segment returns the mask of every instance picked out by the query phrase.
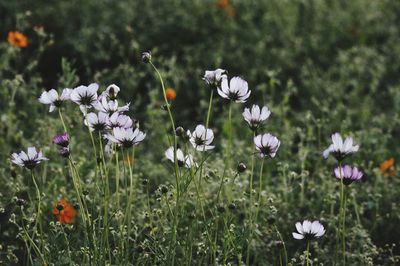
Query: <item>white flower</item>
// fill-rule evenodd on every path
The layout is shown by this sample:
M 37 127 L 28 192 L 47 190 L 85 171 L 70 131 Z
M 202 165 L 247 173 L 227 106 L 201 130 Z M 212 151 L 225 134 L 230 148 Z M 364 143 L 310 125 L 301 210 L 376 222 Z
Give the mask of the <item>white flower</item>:
M 60 107 L 64 101 L 68 100 L 70 99 L 70 95 L 72 91 L 71 89 L 65 88 L 62 92 L 60 96 L 59 96 L 58 92 L 54 89 L 52 89 L 48 91 L 44 91 L 39 98 L 39 102 L 43 104 L 50 105 L 49 112 L 53 112 L 54 111 L 56 107 Z
M 324 158 L 328 158 L 330 153 L 332 153 L 335 158 L 339 161 L 343 160 L 347 155 L 351 155 L 359 150 L 359 145 L 353 145 L 353 138 L 351 137 L 347 137 L 344 141 L 339 133 L 334 133 L 331 137 L 333 142 L 327 149 L 323 151 L 323 156 Z
M 118 107 L 118 101 L 116 100 L 110 100 L 108 101 L 106 97 L 98 97 L 100 98 L 94 105 L 94 107 L 97 111 L 105 113 L 109 115 L 111 115 L 116 112 L 120 112 L 121 113 L 129 111 L 129 107 L 130 103 L 127 104 L 121 107 Z
M 225 76 L 225 78 L 222 78 L 221 87 L 218 87 L 217 91 L 220 96 L 227 99 L 237 102 L 242 103 L 246 102 L 246 101 L 250 95 L 251 91 L 249 90 L 248 89 L 248 84 L 246 81 L 239 77 L 233 77 L 230 81 L 229 87 L 228 84 L 228 80 Z
M 254 143 L 256 147 L 257 153 L 259 153 L 260 157 L 262 158 L 268 156 L 272 158 L 274 158 L 278 149 L 279 149 L 280 143 L 280 142 L 277 137 L 276 137 L 269 133 L 265 133 L 267 134 L 261 134 L 254 137 Z
M 122 127 L 123 128 L 129 128 L 133 126 L 133 121 L 129 116 L 122 114 L 118 112 L 114 112 L 108 119 L 107 122 L 107 126 L 110 128 Z
M 89 127 L 91 131 L 102 131 L 109 128 L 108 127 L 107 123 L 108 121 L 108 116 L 106 113 L 100 112 L 97 114 L 92 112 L 88 114 L 87 114 L 84 123 L 85 121 L 85 125 Z
M 70 95 L 70 99 L 74 102 L 80 106 L 81 111 L 85 114 L 86 114 L 87 110 L 88 109 L 95 105 L 95 102 L 96 104 L 98 98 L 97 93 L 99 86 L 97 83 L 93 83 L 88 86 L 79 86 L 73 89 Z
M 112 134 L 110 134 L 106 135 L 106 138 L 116 144 L 121 145 L 125 148 L 128 148 L 134 145 L 137 145 L 145 138 L 146 134 L 142 132 L 137 128 L 134 131 L 133 128 L 125 128 L 117 127 L 112 129 Z
M 185 168 L 190 168 L 193 166 L 197 167 L 197 163 L 195 163 L 192 156 L 190 155 L 188 155 L 184 156 L 184 154 L 181 149 L 178 148 L 176 151 L 176 158 L 178 162 L 178 166 L 182 167 L 183 166 L 187 167 Z M 165 152 L 165 156 L 167 157 L 167 159 L 174 163 L 174 149 L 171 145 Z
M 199 151 L 203 151 L 210 150 L 214 148 L 214 146 L 210 145 L 214 138 L 214 135 L 212 130 L 211 129 L 207 129 L 202 125 L 197 125 L 194 132 L 192 134 L 188 129 L 187 134 L 189 136 L 189 140 L 195 149 Z
M 33 169 L 36 165 L 40 164 L 42 160 L 43 161 L 48 160 L 48 158 L 44 157 L 41 151 L 39 151 L 34 147 L 29 147 L 26 154 L 23 150 L 19 154 L 14 152 L 11 156 L 11 160 L 13 163 L 23 167 L 25 167 L 29 169 Z
M 297 222 L 295 226 L 296 226 L 297 232 L 293 232 L 292 234 L 294 238 L 299 240 L 303 239 L 310 240 L 314 239 L 319 238 L 325 234 L 325 230 L 323 225 L 318 221 L 314 221 L 312 222 L 308 220 L 306 220 L 302 222 L 304 223 Z
M 206 70 L 203 78 L 202 79 L 209 85 L 213 85 L 218 86 L 220 83 L 223 77 L 227 77 L 226 75 L 227 71 L 223 69 L 218 68 L 218 69 L 212 71 Z
M 245 120 L 249 125 L 252 130 L 256 130 L 262 122 L 266 120 L 270 115 L 271 113 L 269 109 L 265 105 L 260 111 L 260 107 L 257 105 L 253 105 L 251 109 L 247 108 L 245 108 L 243 113 L 242 114 Z

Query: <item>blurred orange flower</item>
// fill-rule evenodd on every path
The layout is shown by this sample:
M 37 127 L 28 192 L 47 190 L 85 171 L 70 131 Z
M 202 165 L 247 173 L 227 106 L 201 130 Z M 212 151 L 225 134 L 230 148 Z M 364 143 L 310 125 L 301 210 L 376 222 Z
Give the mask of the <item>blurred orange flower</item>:
M 395 174 L 394 163 L 395 161 L 393 157 L 389 159 L 384 161 L 380 164 L 380 169 L 383 174 L 387 176 L 394 176 Z
M 8 34 L 8 42 L 12 45 L 18 47 L 23 48 L 28 46 L 28 39 L 23 33 L 16 31 L 15 32 L 11 31 Z
M 219 8 L 223 9 L 229 6 L 230 4 L 229 0 L 217 0 L 216 4 Z
M 177 95 L 176 96 L 176 91 L 172 88 L 167 88 L 165 92 L 166 96 L 166 98 L 170 100 L 174 100 L 175 99 Z
M 227 13 L 228 16 L 233 17 L 236 15 L 235 9 L 231 5 L 229 0 L 217 0 L 216 5 L 219 8 L 223 10 Z
M 57 203 L 55 208 L 53 209 L 53 213 L 61 224 L 71 224 L 74 222 L 77 212 L 74 206 L 73 206 L 65 199 L 60 199 Z

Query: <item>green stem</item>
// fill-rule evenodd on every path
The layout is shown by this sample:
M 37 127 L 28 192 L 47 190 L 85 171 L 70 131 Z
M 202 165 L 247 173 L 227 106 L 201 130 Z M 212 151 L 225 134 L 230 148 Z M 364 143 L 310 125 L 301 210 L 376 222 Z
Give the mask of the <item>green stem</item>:
M 163 96 L 167 110 L 171 125 L 173 131 L 174 147 L 174 158 L 175 170 L 176 188 L 177 192 L 176 194 L 175 215 L 173 226 L 173 233 L 171 246 L 173 249 L 171 256 L 172 254 L 172 265 L 174 264 L 175 258 L 176 239 L 177 229 L 177 225 L 179 222 L 179 217 L 178 219 L 179 213 L 180 193 L 179 170 L 178 162 L 176 153 L 177 147 L 177 141 L 176 130 L 174 121 L 168 100 L 166 96 L 166 91 L 162 76 L 151 60 L 149 62 L 157 74 L 160 80 L 161 86 L 162 86 Z
M 233 143 L 232 134 L 233 136 L 232 127 L 232 100 L 229 105 L 228 122 L 229 120 L 229 140 L 228 147 L 227 158 L 230 164 L 231 162 L 232 164 L 232 141 Z
M 39 223 L 39 230 L 41 245 L 42 248 L 44 248 L 43 232 L 42 228 L 41 213 L 41 195 L 40 190 L 37 184 L 36 179 L 34 175 L 34 171 L 32 169 L 31 171 L 31 175 L 35 188 L 38 199 L 37 213 L 34 228 L 36 230 Z
M 343 265 L 347 264 L 346 263 L 346 235 L 345 228 L 346 210 L 347 195 L 346 192 L 348 191 L 344 191 L 343 209 L 343 215 L 342 232 L 342 243 L 343 261 Z
M 253 207 L 253 202 L 252 204 L 253 198 L 252 199 L 253 189 L 253 182 L 254 174 L 255 158 L 254 154 L 251 154 L 252 159 L 251 164 L 251 172 L 249 186 L 249 211 L 250 209 L 249 216 L 250 236 L 248 240 L 247 250 L 246 261 L 246 265 L 249 265 L 250 251 L 250 243 L 252 238 L 253 230 L 253 222 L 252 220 L 253 216 L 251 211 Z M 254 130 L 253 135 L 253 140 L 256 135 L 256 133 Z M 255 151 L 255 146 L 253 145 L 254 146 L 253 151 Z
M 308 266 L 309 265 L 310 255 L 309 248 L 310 250 L 310 242 L 308 239 L 307 244 L 307 248 L 306 261 L 306 265 Z
M 259 180 L 259 187 L 258 200 L 258 204 L 256 212 L 255 222 L 257 222 L 258 216 L 259 211 L 261 203 L 262 186 L 263 174 L 263 168 L 265 159 L 263 158 L 262 157 L 262 161 L 260 169 Z
M 58 111 L 60 119 L 62 123 L 62 125 L 64 129 L 65 132 L 68 132 L 66 125 L 64 121 L 61 108 L 58 108 Z
M 284 241 L 283 240 L 282 236 L 279 231 L 276 225 L 274 226 L 275 228 L 279 238 L 283 245 L 284 251 L 285 261 L 285 265 L 288 265 L 288 258 L 287 254 L 286 245 Z

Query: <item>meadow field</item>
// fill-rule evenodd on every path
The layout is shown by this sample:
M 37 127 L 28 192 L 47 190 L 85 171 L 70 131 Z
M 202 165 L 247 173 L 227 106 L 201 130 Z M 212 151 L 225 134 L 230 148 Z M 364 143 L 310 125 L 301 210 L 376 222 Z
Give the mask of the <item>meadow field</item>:
M 5 1 L 0 3 L 0 265 L 335 265 L 400 265 L 400 184 L 398 163 L 400 150 L 400 1 L 390 0 L 134 0 Z

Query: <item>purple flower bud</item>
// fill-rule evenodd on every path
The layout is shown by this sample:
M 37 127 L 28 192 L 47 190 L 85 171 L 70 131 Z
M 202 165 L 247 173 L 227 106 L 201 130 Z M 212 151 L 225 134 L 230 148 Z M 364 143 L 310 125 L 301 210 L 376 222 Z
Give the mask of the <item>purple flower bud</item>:
M 70 137 L 68 133 L 66 132 L 64 133 L 55 135 L 53 138 L 53 143 L 54 143 L 63 147 L 67 147 L 69 144 Z
M 70 154 L 70 151 L 69 147 L 63 147 L 59 149 L 59 152 L 60 156 L 67 158 L 68 158 Z

